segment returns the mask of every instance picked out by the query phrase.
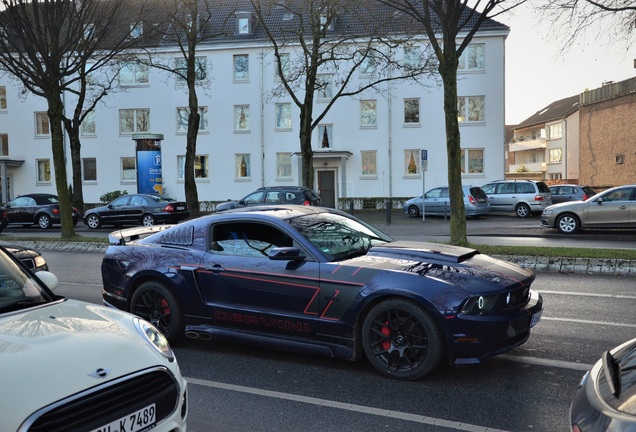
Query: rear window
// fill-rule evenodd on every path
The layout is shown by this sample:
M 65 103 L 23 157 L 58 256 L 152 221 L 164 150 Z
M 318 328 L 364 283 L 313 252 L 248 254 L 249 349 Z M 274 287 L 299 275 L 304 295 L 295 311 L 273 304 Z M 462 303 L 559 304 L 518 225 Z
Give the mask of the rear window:
M 470 189 L 470 193 L 478 202 L 482 202 L 482 200 L 487 200 L 487 196 L 486 194 L 481 188 L 477 187 L 471 187 Z
M 533 184 L 531 183 L 518 183 L 517 186 L 517 193 L 524 193 L 531 194 L 535 193 L 535 188 Z M 547 192 L 549 192 L 549 188 L 548 190 L 546 186 Z
M 543 182 L 536 182 L 536 184 L 538 188 L 541 193 L 550 193 L 550 190 L 548 186 Z

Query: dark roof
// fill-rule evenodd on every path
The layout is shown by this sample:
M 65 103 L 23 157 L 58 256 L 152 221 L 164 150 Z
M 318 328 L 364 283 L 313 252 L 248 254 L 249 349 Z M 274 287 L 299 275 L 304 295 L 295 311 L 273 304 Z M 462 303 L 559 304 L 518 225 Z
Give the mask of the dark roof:
M 515 127 L 515 130 L 546 123 L 552 121 L 562 119 L 578 111 L 579 107 L 579 101 L 580 97 L 578 93 L 577 95 L 556 101 L 538 111 L 530 117 L 523 121 Z

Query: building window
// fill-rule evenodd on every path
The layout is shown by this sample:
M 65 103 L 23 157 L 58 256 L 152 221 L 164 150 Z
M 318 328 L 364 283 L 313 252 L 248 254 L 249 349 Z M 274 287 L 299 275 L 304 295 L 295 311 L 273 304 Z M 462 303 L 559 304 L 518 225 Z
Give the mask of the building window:
M 135 157 L 120 157 L 121 165 L 121 182 L 131 182 L 136 181 L 136 162 Z
M 376 100 L 361 100 L 360 103 L 361 114 L 360 121 L 360 125 L 363 127 L 373 127 L 377 126 L 377 104 Z
M 335 17 L 330 16 L 323 13 L 320 17 L 320 23 L 322 27 L 323 31 L 329 30 L 333 30 L 334 28 Z
M 485 122 L 485 96 L 469 96 L 467 97 L 458 97 L 458 121 L 463 123 L 480 122 Z
M 35 112 L 36 132 L 36 137 L 46 137 L 50 136 L 50 128 L 48 114 L 45 112 Z
M 245 132 L 250 130 L 250 105 L 234 105 L 234 128 L 235 132 Z
M 82 158 L 82 177 L 83 181 L 97 181 L 96 168 L 97 170 L 96 163 L 96 158 Z
M 250 154 L 236 154 L 235 156 L 236 174 L 237 179 L 251 178 Z
M 419 97 L 414 99 L 404 99 L 404 124 L 409 125 L 416 125 L 420 123 L 420 101 Z
M 6 87 L 2 86 L 0 86 L 0 110 L 6 110 L 7 108 L 6 89 Z
M 9 156 L 8 139 L 8 135 L 6 134 L 0 134 L 0 156 Z
M 318 148 L 323 149 L 333 148 L 332 125 L 318 125 L 318 144 L 319 142 Z
M 360 66 L 360 77 L 369 77 L 374 76 L 377 72 L 378 61 L 373 53 L 368 53 L 366 57 L 362 62 Z
M 180 107 L 176 109 L 177 117 L 177 133 L 187 133 L 189 121 L 189 115 L 190 111 L 189 107 Z M 199 132 L 208 132 L 208 107 L 198 107 L 200 117 L 199 126 Z
M 362 176 L 377 176 L 377 151 L 362 151 L 361 154 L 362 169 L 361 172 Z
M 404 49 L 404 59 L 403 64 L 406 68 L 411 69 L 416 69 L 421 67 L 422 61 L 422 54 L 420 48 L 415 46 L 405 46 Z
M 292 174 L 292 170 L 291 159 L 292 153 L 277 153 L 277 178 L 291 178 Z
M 463 174 L 469 173 L 470 174 L 484 174 L 483 160 L 484 161 L 484 149 L 462 149 L 461 152 L 461 170 Z
M 333 96 L 333 74 L 318 74 L 316 81 L 316 90 L 317 100 L 330 100 Z
M 84 117 L 81 124 L 81 134 L 85 136 L 95 136 L 96 134 L 95 112 L 92 110 L 88 112 L 84 111 Z
M 150 109 L 125 109 L 119 111 L 120 134 L 126 134 L 144 132 L 149 132 L 150 128 Z
M 280 103 L 275 105 L 276 109 L 276 129 L 284 129 L 288 130 L 292 128 L 291 107 L 291 103 Z
M 420 173 L 419 161 L 420 151 L 416 149 L 404 150 L 404 161 L 405 175 L 416 175 Z
M 37 174 L 37 183 L 49 183 L 51 180 L 50 159 L 37 159 L 37 166 L 38 169 Z
M 558 163 L 562 162 L 562 149 L 560 148 L 556 148 L 554 149 L 550 149 L 549 152 L 549 162 L 554 163 Z
M 277 61 L 276 70 L 276 78 L 281 79 L 280 72 L 282 69 L 283 77 L 287 78 L 289 76 L 290 62 L 290 55 L 287 53 L 280 53 Z
M 485 44 L 469 44 L 464 51 L 461 56 L 459 60 L 458 70 L 484 70 L 484 58 Z
M 237 16 L 237 34 L 241 34 L 243 35 L 250 34 L 251 32 L 251 25 L 250 14 L 244 13 Z
M 195 179 L 209 179 L 209 170 L 208 166 L 209 158 L 207 155 L 196 155 L 194 162 L 194 173 Z M 184 155 L 180 155 L 177 160 L 178 164 L 178 180 L 185 180 L 185 163 L 186 159 Z
M 560 123 L 556 123 L 547 126 L 547 131 L 548 139 L 558 139 L 562 138 L 562 124 Z
M 202 81 L 206 80 L 207 76 L 207 57 L 195 57 L 195 81 Z M 177 80 L 181 82 L 185 81 L 187 74 L 187 64 L 185 58 L 176 58 L 175 61 L 175 69 L 177 73 Z
M 145 84 L 149 84 L 149 69 L 148 65 L 136 62 L 128 62 L 124 64 L 119 72 L 119 81 L 121 85 L 125 86 Z
M 130 34 L 131 38 L 135 39 L 140 37 L 143 33 L 143 22 L 139 22 L 130 25 Z
M 245 81 L 249 80 L 249 55 L 233 55 L 233 71 L 234 81 Z

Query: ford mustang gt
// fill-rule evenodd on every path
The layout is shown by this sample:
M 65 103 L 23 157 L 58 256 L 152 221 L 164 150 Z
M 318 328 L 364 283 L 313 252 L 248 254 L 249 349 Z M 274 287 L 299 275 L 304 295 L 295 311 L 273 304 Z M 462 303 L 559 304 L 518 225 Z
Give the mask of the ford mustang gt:
M 159 328 L 172 343 L 183 336 L 237 342 L 353 360 L 366 356 L 372 365 L 383 375 L 404 380 L 418 379 L 430 372 L 445 358 L 455 365 L 475 364 L 523 344 L 542 315 L 542 296 L 529 288 L 536 275 L 530 270 L 481 254 L 477 250 L 432 243 L 395 241 L 375 228 L 338 210 L 303 206 L 270 206 L 233 210 L 202 217 L 172 226 L 141 227 L 114 232 L 102 263 L 103 297 L 105 304 L 141 316 Z

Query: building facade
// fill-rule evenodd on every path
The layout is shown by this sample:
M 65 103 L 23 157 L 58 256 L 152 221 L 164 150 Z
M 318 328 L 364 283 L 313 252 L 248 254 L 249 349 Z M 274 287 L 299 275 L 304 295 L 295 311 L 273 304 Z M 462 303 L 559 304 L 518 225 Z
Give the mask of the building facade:
M 273 50 L 267 41 L 248 34 L 198 46 L 199 111 L 201 115 L 195 171 L 200 202 L 212 203 L 239 198 L 262 186 L 301 185 L 299 129 L 299 110 L 288 96 L 273 97 L 273 90 L 279 83 Z M 321 195 L 334 197 L 326 205 L 337 206 L 345 200 L 361 198 L 407 198 L 421 194 L 423 189 L 447 184 L 447 165 L 442 86 L 438 77 L 430 77 L 419 83 L 412 81 L 386 82 L 357 96 L 339 99 L 313 132 L 315 187 Z M 136 142 L 132 139 L 140 133 L 160 137 L 163 194 L 180 200 L 184 199 L 184 166 L 188 105 L 188 96 L 183 82 L 167 72 L 132 62 L 120 71 L 118 90 L 109 93 L 82 125 L 82 173 L 85 203 L 99 203 L 101 195 L 118 190 L 137 192 Z M 465 184 L 481 185 L 504 176 L 504 126 L 505 40 L 510 30 L 505 26 L 491 21 L 473 40 L 461 60 L 458 79 L 463 180 Z M 51 146 L 45 100 L 25 92 L 7 75 L 0 74 L 0 174 L 3 202 L 21 194 L 37 192 L 56 193 Z M 314 99 L 317 112 L 330 102 L 334 88 L 327 84 Z M 178 63 L 180 55 L 176 47 L 163 46 L 154 54 Z M 363 74 L 374 74 L 373 68 L 361 68 L 355 79 L 369 79 Z M 426 171 L 422 172 L 421 149 L 428 152 Z M 68 174 L 71 178 L 70 151 L 67 151 Z M 66 96 L 68 111 L 73 107 L 71 96 Z M 288 46 L 289 56 L 295 55 L 293 46 Z

